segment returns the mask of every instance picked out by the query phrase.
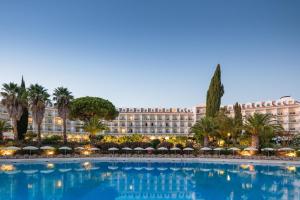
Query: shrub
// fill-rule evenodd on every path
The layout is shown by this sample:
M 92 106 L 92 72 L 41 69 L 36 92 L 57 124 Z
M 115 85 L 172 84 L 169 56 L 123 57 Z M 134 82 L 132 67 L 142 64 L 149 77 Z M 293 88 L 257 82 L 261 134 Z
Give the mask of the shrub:
M 62 142 L 63 139 L 62 136 L 54 135 L 53 136 L 47 137 L 42 140 L 42 144 L 57 144 L 61 142 Z
M 156 147 L 160 144 L 160 140 L 159 139 L 155 139 L 150 141 L 150 145 L 154 148 L 158 148 Z
M 173 144 L 169 142 L 164 142 L 160 143 L 157 147 L 157 148 L 164 147 L 168 148 L 169 149 L 173 147 Z
M 31 132 L 33 131 L 28 131 L 25 135 L 25 141 L 29 141 L 27 142 L 32 141 L 34 141 L 36 139 L 37 135 L 38 134 Z
M 97 143 L 96 146 L 101 149 L 101 150 L 106 151 L 110 148 L 113 147 L 120 148 L 119 144 L 112 142 L 103 142 L 101 143 Z

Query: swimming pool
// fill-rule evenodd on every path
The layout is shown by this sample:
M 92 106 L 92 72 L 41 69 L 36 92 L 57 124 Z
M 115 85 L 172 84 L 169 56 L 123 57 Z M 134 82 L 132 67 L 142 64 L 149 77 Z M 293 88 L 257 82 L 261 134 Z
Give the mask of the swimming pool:
M 53 200 L 100 199 L 107 200 L 114 199 L 118 200 L 147 199 L 153 200 L 160 199 L 180 199 L 184 200 L 193 199 L 300 199 L 300 172 L 297 166 L 264 166 L 244 164 L 221 164 L 199 163 L 134 163 L 83 161 L 84 162 L 64 163 L 49 163 L 23 164 L 19 163 L 11 164 L 0 164 L 0 199 L 7 200 L 11 199 L 22 200 L 28 199 L 37 200 Z

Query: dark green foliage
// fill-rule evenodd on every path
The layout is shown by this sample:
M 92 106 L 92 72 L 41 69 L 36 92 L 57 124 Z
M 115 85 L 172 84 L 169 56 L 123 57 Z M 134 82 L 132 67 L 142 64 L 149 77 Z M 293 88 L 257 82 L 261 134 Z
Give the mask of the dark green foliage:
M 153 139 L 153 141 L 152 139 L 150 143 L 153 148 L 158 148 L 156 147 L 160 144 L 160 140 L 158 139 Z
M 211 80 L 211 82 L 209 88 L 207 92 L 206 107 L 206 116 L 209 117 L 215 117 L 218 112 L 220 108 L 221 103 L 221 99 L 224 94 L 224 88 L 222 83 L 221 82 L 221 69 L 219 63 Z
M 52 144 L 50 145 L 54 144 L 57 144 L 63 141 L 63 140 L 62 136 L 54 135 L 50 137 L 48 137 L 42 140 L 42 144 L 50 144 L 48 145 Z
M 119 148 L 119 144 L 112 142 L 106 142 L 102 143 L 98 143 L 96 146 L 101 149 L 101 150 L 106 151 L 110 148 L 115 147 L 115 148 Z
M 28 124 L 28 108 L 24 108 L 23 111 L 23 113 L 20 119 L 17 123 L 17 127 L 18 137 L 19 140 L 24 140 L 26 132 L 27 132 Z
M 151 144 L 147 142 L 127 142 L 120 144 L 120 148 L 128 147 L 133 149 L 138 147 L 145 148 L 149 147 Z
M 234 116 L 235 124 L 241 126 L 243 125 L 243 119 L 242 115 L 241 108 L 240 104 L 238 102 L 234 105 L 233 109 L 234 107 Z
M 18 139 L 20 140 L 24 140 L 25 135 L 27 131 L 28 125 L 28 107 L 27 94 L 26 89 L 25 82 L 22 75 L 22 78 L 20 88 L 20 92 L 19 97 L 23 103 L 23 113 L 21 117 L 17 122 L 17 127 Z
M 3 140 L 3 132 L 10 130 L 11 128 L 10 124 L 6 121 L 2 120 L 0 120 L 0 141 Z
M 109 101 L 101 98 L 95 97 L 82 97 L 76 99 L 72 101 L 71 105 L 70 114 L 70 118 L 75 119 L 79 119 L 83 121 L 88 121 L 93 117 L 97 117 L 100 119 L 111 120 L 115 119 L 118 115 L 118 112 L 113 104 Z
M 25 135 L 25 140 L 28 141 L 32 141 L 37 138 L 37 134 L 32 132 L 33 131 L 28 131 Z
M 169 149 L 173 147 L 174 146 L 173 143 L 167 142 L 164 142 L 160 143 L 157 147 L 157 148 L 164 147 Z

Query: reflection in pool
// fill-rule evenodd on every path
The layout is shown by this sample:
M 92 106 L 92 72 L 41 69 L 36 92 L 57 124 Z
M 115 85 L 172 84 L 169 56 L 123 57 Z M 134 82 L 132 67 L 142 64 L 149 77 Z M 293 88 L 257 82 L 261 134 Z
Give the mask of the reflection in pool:
M 68 200 L 83 199 L 102 199 L 106 200 L 113 199 L 123 200 L 132 199 L 203 199 L 300 199 L 300 172 L 298 167 L 294 166 L 256 166 L 247 164 L 239 165 L 228 164 L 170 163 L 115 163 L 86 161 L 79 163 L 50 163 L 28 164 L 0 164 L 0 199 L 10 200 L 11 199 L 21 200 L 30 199 L 38 200 L 42 199 L 53 200 L 64 199 Z

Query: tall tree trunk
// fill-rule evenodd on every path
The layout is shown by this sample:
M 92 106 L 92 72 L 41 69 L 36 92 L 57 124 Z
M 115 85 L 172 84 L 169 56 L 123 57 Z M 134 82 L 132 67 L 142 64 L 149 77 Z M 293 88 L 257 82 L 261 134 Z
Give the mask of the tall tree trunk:
M 41 143 L 41 124 L 38 124 L 38 142 L 40 146 Z
M 68 143 L 67 142 L 67 138 L 66 129 L 66 120 L 64 117 L 63 122 L 63 136 L 64 144 Z
M 252 134 L 251 139 L 251 146 L 257 148 L 258 150 L 259 146 L 259 136 L 256 134 Z
M 13 128 L 14 136 L 14 140 L 18 140 L 18 134 L 17 123 L 17 119 L 14 119 L 12 120 L 13 124 Z
M 208 136 L 204 136 L 204 147 L 207 147 L 208 145 Z
M 4 133 L 0 132 L 0 141 L 4 140 L 3 139 L 3 134 Z

